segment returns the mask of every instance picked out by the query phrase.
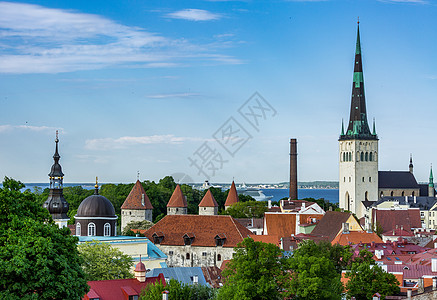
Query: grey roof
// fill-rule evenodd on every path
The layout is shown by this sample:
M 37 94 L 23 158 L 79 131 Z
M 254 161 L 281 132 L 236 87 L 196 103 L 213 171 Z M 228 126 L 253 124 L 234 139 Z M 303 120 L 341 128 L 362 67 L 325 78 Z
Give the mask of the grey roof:
M 378 171 L 378 188 L 394 188 L 398 189 L 407 188 L 415 188 L 413 189 L 420 188 L 413 174 L 408 171 Z
M 393 197 L 389 196 L 385 196 L 387 197 L 382 197 L 382 198 L 375 202 L 374 206 L 376 206 L 382 203 L 391 201 L 395 201 L 399 202 L 399 205 L 404 205 L 409 204 L 410 208 L 418 208 L 422 210 L 430 210 L 432 206 L 436 203 L 437 203 L 437 199 L 433 197 L 420 197 L 407 196 L 409 197 L 403 196 L 395 196 Z M 415 201 L 413 200 L 416 199 Z
M 115 210 L 112 204 L 106 197 L 99 195 L 94 194 L 88 197 L 82 201 L 77 210 L 76 217 L 115 217 Z
M 198 276 L 198 285 L 208 285 L 206 281 L 203 273 L 201 267 L 172 267 L 170 268 L 157 268 L 153 269 L 146 274 L 146 277 L 155 277 L 162 273 L 166 279 L 174 279 L 182 283 L 187 284 L 193 284 L 193 276 Z

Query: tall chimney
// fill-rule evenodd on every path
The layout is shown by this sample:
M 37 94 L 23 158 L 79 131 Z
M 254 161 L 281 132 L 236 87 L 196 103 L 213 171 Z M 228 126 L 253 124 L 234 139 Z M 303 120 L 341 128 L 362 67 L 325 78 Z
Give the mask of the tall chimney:
M 290 172 L 289 193 L 289 199 L 294 200 L 298 199 L 298 195 L 297 174 L 297 139 L 290 139 Z

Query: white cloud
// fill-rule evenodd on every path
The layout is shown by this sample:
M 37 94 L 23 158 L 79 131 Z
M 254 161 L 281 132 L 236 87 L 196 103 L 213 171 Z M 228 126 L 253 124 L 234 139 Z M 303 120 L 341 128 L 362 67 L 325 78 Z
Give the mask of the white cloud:
M 157 94 L 145 96 L 148 98 L 157 99 L 176 98 L 189 98 L 199 96 L 199 94 L 195 93 L 175 93 L 171 94 Z
M 167 14 L 166 17 L 176 19 L 180 19 L 192 21 L 206 21 L 217 20 L 223 17 L 222 16 L 222 15 L 215 13 L 210 12 L 206 10 L 196 9 L 184 9 L 182 10 Z
M 20 125 L 11 125 L 7 124 L 5 125 L 0 125 L 0 132 L 5 132 L 15 130 L 27 130 L 35 132 L 50 132 L 54 133 L 57 129 L 60 133 L 64 133 L 62 128 L 58 128 L 46 126 L 40 126 Z
M 148 32 L 142 28 L 125 26 L 98 15 L 81 13 L 76 11 L 50 8 L 31 4 L 0 2 L 0 73 L 55 73 L 98 69 L 110 66 L 132 67 L 139 68 L 154 68 L 173 67 L 198 62 L 202 60 L 217 61 L 217 48 L 213 49 L 204 45 L 195 45 L 184 39 L 170 39 L 155 33 Z M 219 15 L 199 10 L 194 11 L 185 15 L 194 19 L 217 19 Z M 220 62 L 225 63 L 227 58 L 232 63 L 235 58 L 223 55 L 226 59 Z
M 429 2 L 425 0 L 377 0 L 381 2 L 394 3 L 405 3 L 422 4 L 428 4 Z
M 184 142 L 191 141 L 203 141 L 207 139 L 192 137 L 179 137 L 172 135 L 154 135 L 150 136 L 142 136 L 138 137 L 130 136 L 126 136 L 118 138 L 112 138 L 90 139 L 85 141 L 85 148 L 91 150 L 100 150 L 123 149 L 131 146 L 138 145 L 163 144 L 180 144 Z

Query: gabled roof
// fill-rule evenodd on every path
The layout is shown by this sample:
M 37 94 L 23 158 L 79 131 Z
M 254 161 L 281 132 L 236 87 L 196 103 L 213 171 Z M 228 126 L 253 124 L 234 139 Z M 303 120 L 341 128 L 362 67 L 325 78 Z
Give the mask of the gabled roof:
M 342 224 L 347 222 L 347 221 L 351 215 L 350 213 L 333 211 L 327 211 L 323 218 L 319 222 L 311 233 L 313 235 L 326 236 L 331 243 L 342 228 Z
M 218 207 L 218 205 L 215 199 L 210 190 L 209 188 L 201 201 L 199 205 L 199 207 Z
M 225 207 L 230 206 L 238 202 L 239 201 L 237 192 L 236 187 L 234 181 L 233 181 L 230 188 L 225 204 Z
M 224 215 L 167 215 L 143 234 L 152 241 L 153 241 L 152 235 L 156 232 L 161 232 L 164 234 L 164 238 L 160 243 L 160 245 L 184 245 L 184 241 L 183 236 L 188 232 L 192 233 L 195 237 L 190 245 L 193 246 L 216 247 L 215 236 L 224 234 L 226 238 L 222 247 L 234 247 L 245 238 L 253 234 L 242 225 L 230 216 Z
M 381 234 L 384 236 L 394 236 L 407 237 L 414 236 L 414 234 L 409 230 L 408 229 L 406 230 L 402 228 L 395 228 L 397 229 L 390 230 Z
M 153 209 L 153 207 L 140 181 L 138 179 L 135 184 L 126 199 L 121 207 L 121 209 Z
M 179 184 L 178 184 L 175 189 L 167 205 L 167 207 L 185 207 L 189 206 L 187 204 L 186 198 L 183 193 Z
M 90 286 L 90 291 L 81 299 L 89 299 L 98 298 L 101 300 L 116 300 L 125 299 L 129 298 L 125 295 L 140 295 L 142 290 L 148 285 L 156 282 L 159 280 L 165 284 L 165 280 L 163 275 L 159 274 L 158 276 L 146 278 L 146 282 L 141 282 L 134 278 L 132 279 L 105 280 L 99 281 L 88 281 L 88 285 Z
M 413 174 L 408 171 L 378 171 L 378 188 L 390 188 L 397 189 L 408 188 L 419 189 L 419 186 Z
M 365 231 L 350 231 L 349 233 L 345 233 L 341 232 L 337 235 L 331 243 L 333 244 L 333 245 L 338 243 L 339 244 L 343 246 L 345 246 L 351 244 L 371 244 L 372 242 L 377 243 L 381 243 L 383 242 L 379 236 L 375 233 L 374 232 L 370 233 L 369 233 Z
M 416 208 L 411 209 L 373 209 L 373 217 L 372 219 L 374 223 L 379 223 L 383 230 L 383 233 L 394 229 L 403 227 L 404 229 L 411 230 L 411 228 L 421 228 L 420 210 Z
M 265 225 L 264 228 L 264 234 L 271 235 L 277 235 L 279 238 L 292 236 L 291 235 L 296 233 L 296 214 L 286 213 L 265 213 L 264 220 Z

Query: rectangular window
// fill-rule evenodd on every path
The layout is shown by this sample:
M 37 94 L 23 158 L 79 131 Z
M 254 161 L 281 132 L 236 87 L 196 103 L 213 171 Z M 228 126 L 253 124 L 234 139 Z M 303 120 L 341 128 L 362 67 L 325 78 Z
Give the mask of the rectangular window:
M 202 252 L 202 256 L 205 257 L 207 256 L 207 252 Z
M 173 255 L 175 253 L 173 251 L 169 251 L 169 255 Z

